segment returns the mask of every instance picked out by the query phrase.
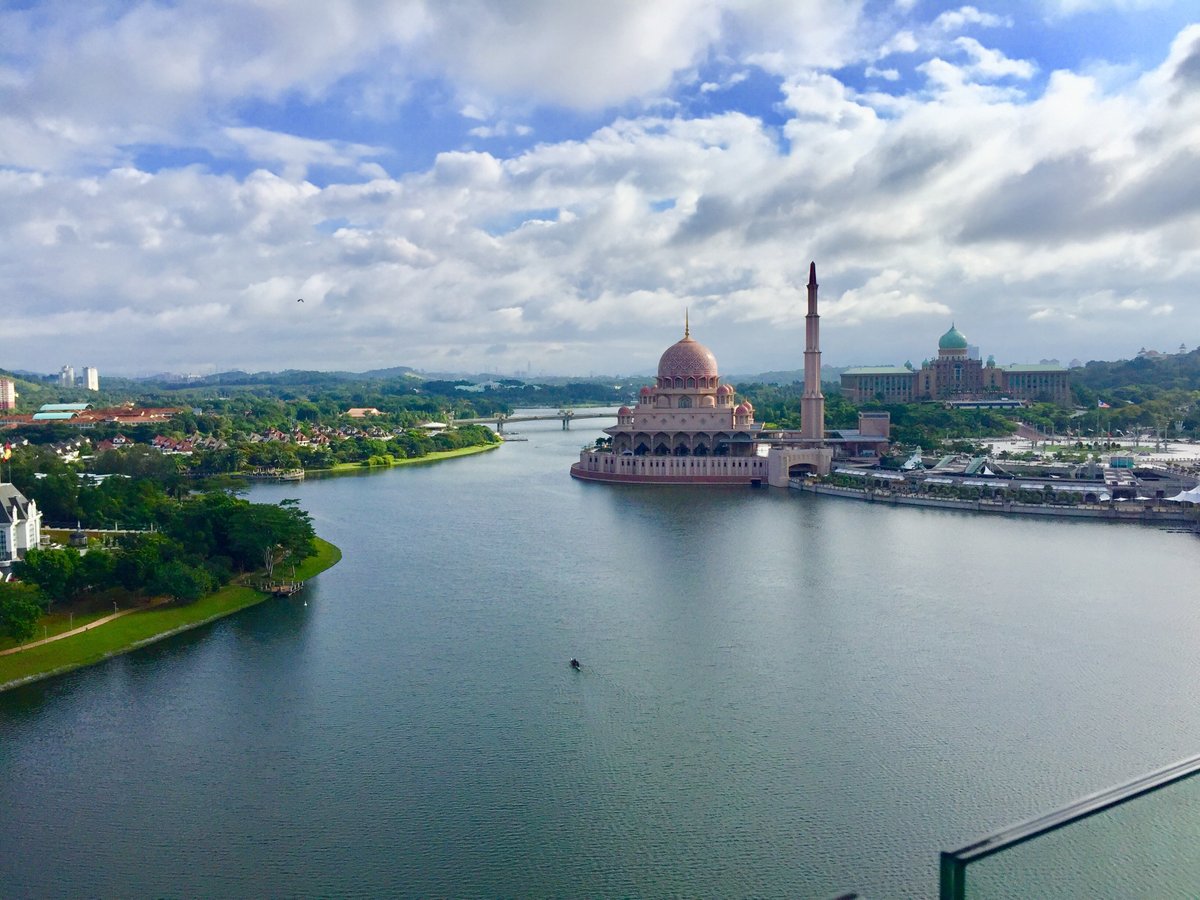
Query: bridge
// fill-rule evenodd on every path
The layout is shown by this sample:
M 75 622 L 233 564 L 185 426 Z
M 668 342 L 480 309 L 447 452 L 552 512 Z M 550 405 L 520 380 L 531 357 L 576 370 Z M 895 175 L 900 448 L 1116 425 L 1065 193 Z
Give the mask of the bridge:
M 561 409 L 554 413 L 526 415 L 501 415 L 463 419 L 455 419 L 454 424 L 459 425 L 470 424 L 493 425 L 498 433 L 503 434 L 505 425 L 520 422 L 561 420 L 563 430 L 569 430 L 570 422 L 574 419 L 616 418 L 616 412 L 578 412 L 568 409 Z

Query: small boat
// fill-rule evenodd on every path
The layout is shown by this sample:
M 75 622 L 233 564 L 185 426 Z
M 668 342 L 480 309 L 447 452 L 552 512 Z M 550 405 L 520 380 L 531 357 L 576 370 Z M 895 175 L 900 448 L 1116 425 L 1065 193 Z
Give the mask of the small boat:
M 569 663 L 571 668 L 577 671 L 581 669 L 581 663 L 576 658 L 572 658 Z

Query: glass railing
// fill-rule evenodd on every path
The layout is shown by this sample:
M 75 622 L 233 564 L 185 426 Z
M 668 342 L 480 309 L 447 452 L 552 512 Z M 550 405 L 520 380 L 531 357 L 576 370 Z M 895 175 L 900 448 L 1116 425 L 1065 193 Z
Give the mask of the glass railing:
M 1092 900 L 1139 898 L 1200 898 L 1200 777 L 1200 760 L 1197 756 L 1077 801 L 1064 808 L 1002 830 L 957 850 L 940 854 L 940 900 L 998 900 L 1002 898 L 1088 898 Z

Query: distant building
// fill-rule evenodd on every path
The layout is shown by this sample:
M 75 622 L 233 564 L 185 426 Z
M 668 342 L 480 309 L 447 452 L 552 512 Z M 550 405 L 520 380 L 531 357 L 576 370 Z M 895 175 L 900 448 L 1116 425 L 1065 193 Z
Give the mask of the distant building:
M 29 549 L 39 548 L 42 517 L 34 501 L 28 499 L 12 484 L 0 483 L 0 567 L 8 567 L 15 561 L 23 557 Z
M 73 420 L 83 412 L 90 409 L 90 404 L 82 403 L 57 403 L 53 404 L 43 404 L 33 416 L 33 422 L 68 421 Z
M 352 418 L 365 418 L 365 417 L 382 415 L 381 411 L 377 408 L 372 407 L 368 408 L 352 408 L 348 409 L 345 415 Z
M 16 403 L 17 393 L 15 387 L 15 383 L 12 379 L 4 378 L 0 378 L 0 411 L 10 411 L 16 409 Z
M 87 390 L 92 391 L 99 391 L 99 375 L 97 367 L 85 366 L 83 370 L 84 385 Z
M 990 355 L 985 364 L 972 357 L 966 337 L 953 326 L 939 340 L 937 357 L 923 362 L 919 371 L 910 365 L 898 366 L 855 367 L 845 370 L 841 377 L 842 393 L 853 403 L 875 402 L 898 403 L 921 401 L 965 401 L 1008 398 L 1016 400 L 1045 401 L 1066 405 L 1070 402 L 1068 370 L 1057 363 L 999 366 Z
M 75 383 L 75 375 L 73 367 L 65 364 L 60 370 L 59 377 L 59 384 L 63 387 L 74 387 Z

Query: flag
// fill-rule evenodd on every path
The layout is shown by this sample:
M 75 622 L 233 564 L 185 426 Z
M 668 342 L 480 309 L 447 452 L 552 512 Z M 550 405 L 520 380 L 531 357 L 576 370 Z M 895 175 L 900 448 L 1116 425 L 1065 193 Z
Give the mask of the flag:
M 5 443 L 2 451 L 0 451 L 0 461 L 7 461 L 11 458 L 12 452 L 11 443 Z
M 1098 408 L 1103 409 L 1107 409 L 1111 408 L 1109 404 L 1101 400 L 1098 400 Z

